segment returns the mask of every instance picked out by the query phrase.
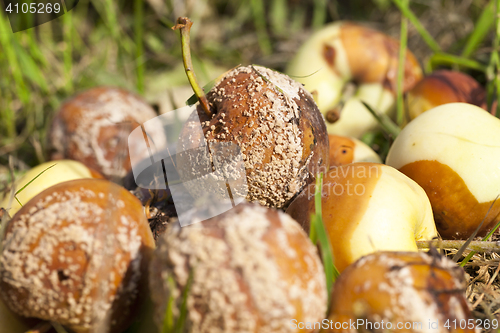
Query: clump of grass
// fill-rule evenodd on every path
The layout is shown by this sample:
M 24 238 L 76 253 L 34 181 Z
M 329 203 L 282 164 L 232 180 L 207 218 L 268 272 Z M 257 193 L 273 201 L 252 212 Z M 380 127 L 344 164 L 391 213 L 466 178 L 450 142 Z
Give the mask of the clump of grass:
M 471 69 L 483 73 L 487 80 L 487 96 L 488 106 L 490 110 L 493 101 L 500 96 L 500 58 L 499 54 L 500 40 L 500 0 L 490 0 L 481 12 L 474 25 L 474 28 L 467 38 L 459 54 L 445 52 L 423 25 L 411 9 L 410 4 L 408 0 L 393 0 L 393 3 L 398 7 L 401 12 L 402 17 L 410 21 L 422 39 L 432 51 L 424 67 L 427 73 L 431 72 L 435 69 L 444 66 L 453 68 L 459 70 L 466 70 Z M 472 58 L 474 54 L 485 40 L 491 30 L 494 25 L 494 36 L 492 42 L 493 45 L 489 60 L 487 64 Z M 398 125 L 401 118 L 403 104 L 401 101 L 401 96 L 398 92 Z M 405 43 L 404 32 L 404 19 L 401 26 L 401 41 Z M 492 110 L 492 113 L 500 118 L 499 105 L 496 110 Z M 400 67 L 398 81 L 401 82 L 400 77 L 402 69 Z

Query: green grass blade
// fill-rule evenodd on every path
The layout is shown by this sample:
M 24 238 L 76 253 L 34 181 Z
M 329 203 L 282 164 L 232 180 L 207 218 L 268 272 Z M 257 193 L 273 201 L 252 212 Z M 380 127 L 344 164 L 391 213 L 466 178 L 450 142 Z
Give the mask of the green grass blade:
M 315 214 L 312 214 L 310 222 L 309 238 L 313 244 L 317 244 L 318 240 L 318 238 L 316 228 L 313 219 L 315 219 Z
M 31 56 L 38 62 L 40 63 L 44 70 L 48 65 L 48 62 L 41 50 L 39 44 L 36 39 L 35 33 L 35 29 L 28 29 L 26 32 L 28 36 L 28 40 L 30 51 Z
M 397 89 L 396 93 L 397 103 L 397 124 L 400 125 L 404 122 L 404 101 L 403 96 L 405 66 L 406 62 L 407 36 L 408 20 L 404 17 L 401 18 L 400 38 L 399 57 L 397 79 Z M 402 0 L 404 1 L 403 5 L 407 8 L 409 0 Z
M 162 333 L 169 333 L 173 331 L 174 326 L 173 309 L 174 302 L 174 298 L 171 294 L 169 298 L 167 301 L 166 311 L 165 312 L 163 322 Z M 167 284 L 168 284 L 170 290 L 174 290 L 175 286 L 175 282 L 171 276 L 169 276 L 167 280 Z
M 411 10 L 408 3 L 404 0 L 392 0 L 395 4 L 400 10 L 403 15 L 409 20 L 416 29 L 422 38 L 430 48 L 433 52 L 441 52 L 441 48 L 437 42 L 421 23 L 415 14 Z
M 312 21 L 312 28 L 316 30 L 320 28 L 324 25 L 326 21 L 327 7 L 327 1 L 325 0 L 314 0 L 313 16 Z
M 134 0 L 134 35 L 136 51 L 136 86 L 139 93 L 144 93 L 144 66 L 143 41 L 143 28 L 144 24 L 143 19 L 144 14 L 143 7 L 144 7 L 143 0 Z
M 45 172 L 56 165 L 58 164 L 56 163 L 52 165 L 43 170 L 39 173 L 32 179 L 20 189 L 15 193 L 15 198 L 20 205 L 23 206 L 19 200 L 17 199 L 17 195 L 20 193 L 28 186 L 40 176 Z
M 494 205 L 500 196 L 500 193 L 494 200 L 488 210 L 485 216 L 478 227 L 463 246 L 462 247 L 453 258 L 454 261 L 458 261 L 458 258 L 475 236 L 483 224 L 487 216 L 488 216 Z M 466 257 L 460 264 L 461 267 L 464 267 L 470 260 L 476 252 L 477 251 L 471 251 Z M 500 220 L 491 231 L 484 237 L 483 237 L 482 241 L 487 241 L 499 227 L 500 225 Z
M 134 49 L 134 43 L 131 39 L 126 33 L 122 33 L 122 28 L 120 24 L 121 20 L 118 19 L 118 11 L 117 7 L 119 3 L 112 0 L 92 0 L 92 3 L 98 12 L 106 26 L 112 38 L 126 53 L 131 54 Z
M 264 55 L 269 55 L 272 50 L 271 42 L 269 36 L 267 32 L 266 21 L 265 5 L 263 0 L 250 0 L 251 7 L 259 45 L 261 50 Z
M 189 293 L 194 277 L 194 269 L 192 269 L 189 276 L 188 281 L 183 291 L 182 300 L 179 317 L 176 322 L 175 328 L 175 332 L 177 333 L 181 333 L 184 331 L 184 327 L 188 312 L 187 304 L 187 300 Z
M 311 230 L 317 234 L 317 238 L 321 251 L 322 259 L 324 267 L 326 279 L 326 284 L 328 296 L 330 301 L 332 287 L 339 274 L 337 268 L 335 267 L 333 254 L 329 238 L 322 217 L 321 199 L 322 193 L 323 175 L 321 172 L 317 177 L 316 181 L 315 200 L 315 214 L 311 214 Z
M 500 45 L 500 0 L 496 0 L 496 7 L 495 5 L 496 13 L 496 27 L 494 40 L 493 42 L 494 50 L 492 53 L 492 64 L 494 64 L 495 72 L 494 81 L 494 85 L 496 89 L 497 107 L 495 111 L 494 109 L 493 115 L 500 117 L 500 103 L 498 100 L 500 97 L 500 57 L 498 52 Z
M 117 11 L 115 5 L 118 5 L 112 0 L 106 0 L 102 1 L 104 9 L 105 21 L 107 25 L 110 30 L 113 39 L 118 40 L 120 35 L 119 30 L 119 24 L 117 16 Z M 94 3 L 96 2 L 95 0 Z
M 43 93 L 48 93 L 48 85 L 45 76 L 40 67 L 26 51 L 25 49 L 16 43 L 11 46 L 14 48 L 19 60 L 20 65 L 23 69 L 23 73 L 26 78 L 33 83 L 42 89 Z
M 4 211 L 0 220 L 0 239 L 4 239 L 5 234 L 7 225 L 10 221 L 10 217 L 8 213 L 4 210 Z M 11 179 L 13 183 L 15 178 L 14 171 L 14 164 L 12 155 L 9 155 L 8 160 L 10 179 L 11 177 Z M 8 206 L 11 206 L 12 202 L 12 198 L 16 195 L 12 192 L 15 190 L 15 185 L 9 192 L 9 197 Z M 0 253 L 4 252 L 3 251 L 3 248 L 4 242 L 0 242 Z M 0 207 L 1 208 L 6 208 L 4 207 Z
M 469 58 L 472 54 L 477 49 L 479 45 L 484 39 L 488 33 L 491 27 L 495 21 L 495 9 L 494 11 L 495 0 L 491 0 L 488 4 L 483 10 L 475 25 L 474 29 L 467 39 L 466 43 L 461 55 L 465 58 Z
M 286 33 L 288 10 L 288 8 L 285 0 L 273 0 L 271 4 L 270 15 L 271 19 L 270 22 L 273 33 L 277 35 L 283 35 Z
M 175 300 L 172 294 L 169 298 L 164 316 L 163 325 L 161 332 L 164 333 L 182 333 L 184 329 L 185 324 L 188 312 L 187 301 L 189 294 L 190 289 L 194 278 L 194 270 L 191 270 L 187 283 L 182 292 L 182 299 L 178 318 L 174 318 L 173 314 L 173 310 L 175 305 Z M 167 282 L 170 290 L 174 290 L 175 286 L 175 282 L 171 276 L 169 276 Z
M 296 33 L 302 31 L 304 28 L 305 22 L 307 18 L 306 12 L 307 12 L 304 4 L 299 3 L 298 5 L 292 13 L 291 18 L 290 25 L 289 23 L 290 29 L 289 28 L 291 34 Z
M 469 59 L 459 56 L 443 53 L 437 53 L 432 55 L 429 59 L 429 68 L 427 69 L 433 70 L 436 66 L 441 65 L 456 65 L 484 72 L 486 72 L 487 67 L 484 65 L 474 60 Z
M 367 109 L 374 117 L 377 121 L 381 127 L 386 133 L 394 138 L 398 136 L 401 131 L 401 130 L 398 125 L 393 122 L 387 115 L 383 114 L 379 114 L 369 105 L 365 102 L 361 101 L 363 104 Z
M 13 48 L 13 43 L 17 43 L 17 40 L 14 38 L 7 19 L 3 12 L 0 15 L 0 45 L 3 53 L 5 52 L 9 67 L 10 67 L 16 88 L 16 92 L 23 104 L 28 104 L 29 100 L 29 93 L 26 87 L 23 77 L 23 72 L 18 62 L 15 52 Z
M 65 88 L 67 93 L 70 94 L 74 91 L 73 84 L 73 60 L 72 56 L 73 52 L 73 22 L 72 15 L 75 11 L 71 11 L 63 15 L 64 50 L 63 55 L 64 66 L 65 82 Z
M 12 108 L 12 93 L 6 89 L 5 93 L 2 95 L 2 89 L 0 89 L 0 130 L 3 132 L 1 146 L 5 143 L 2 141 L 10 141 L 14 139 L 16 134 L 15 118 L 15 114 Z

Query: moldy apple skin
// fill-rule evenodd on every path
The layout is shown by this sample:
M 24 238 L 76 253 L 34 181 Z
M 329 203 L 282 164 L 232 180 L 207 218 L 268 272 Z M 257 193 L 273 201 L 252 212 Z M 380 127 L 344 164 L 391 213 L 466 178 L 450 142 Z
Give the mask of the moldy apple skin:
M 293 317 L 301 322 L 311 322 L 323 320 L 326 311 L 327 301 L 326 283 L 323 267 L 315 246 L 310 241 L 305 233 L 296 222 L 283 212 L 256 204 L 245 203 L 211 219 L 181 228 L 177 222 L 169 224 L 154 253 L 150 268 L 150 282 L 153 300 L 157 306 L 156 317 L 158 324 L 163 322 L 167 301 L 171 296 L 174 300 L 174 315 L 177 315 L 189 277 L 192 276 L 187 302 L 186 332 L 197 333 L 217 332 L 222 333 L 245 332 L 251 333 L 266 332 L 291 332 L 290 321 Z M 311 330 L 297 330 L 297 332 L 311 332 Z M 171 278 L 174 283 L 168 283 Z
M 94 332 L 98 324 L 109 315 L 110 321 L 110 332 L 122 332 L 131 322 L 142 301 L 142 294 L 147 293 L 147 267 L 155 245 L 153 237 L 139 201 L 125 189 L 109 181 L 98 179 L 80 179 L 57 184 L 40 193 L 23 206 L 6 226 L 5 235 L 2 240 L 3 249 L 0 255 L 0 295 L 12 311 L 24 316 L 58 322 L 77 333 Z
M 465 278 L 463 270 L 450 260 L 436 253 L 432 255 L 419 252 L 378 252 L 363 257 L 347 268 L 336 281 L 333 289 L 329 319 L 335 322 L 355 322 L 359 319 L 379 326 L 379 330 L 362 325 L 358 328 L 358 332 L 433 332 L 441 333 L 450 332 L 476 332 L 475 327 L 471 328 L 460 329 L 460 324 L 455 326 L 453 319 L 464 326 L 464 322 L 469 323 L 469 319 L 476 323 L 472 314 L 465 296 Z M 333 328 L 321 332 L 354 332 L 348 329 L 338 329 Z M 411 328 L 397 329 L 398 323 L 411 323 Z M 429 328 L 429 322 L 438 322 L 438 327 Z M 444 327 L 448 319 L 451 329 Z M 421 327 L 413 327 L 413 323 L 421 323 Z M 393 329 L 387 329 L 389 321 Z M 382 320 L 385 325 L 380 327 Z
M 485 235 L 500 219 L 500 199 L 492 206 L 500 190 L 500 120 L 476 106 L 463 103 L 451 103 L 436 107 L 422 114 L 408 124 L 397 137 L 389 152 L 386 163 L 396 168 L 418 183 L 425 191 L 431 202 L 438 231 L 444 239 L 467 239 L 477 228 L 484 218 L 484 222 L 477 236 Z M 491 206 L 491 211 L 487 214 Z
M 435 107 L 443 104 L 460 102 L 472 104 L 487 110 L 486 95 L 486 90 L 472 77 L 464 73 L 446 70 L 439 70 L 424 78 L 413 87 L 408 93 L 408 114 L 409 120 L 413 120 L 422 113 Z
M 324 177 L 322 192 L 322 216 L 331 244 L 336 267 L 340 272 L 360 257 L 372 252 L 385 250 L 390 251 L 417 251 L 416 240 L 430 240 L 438 236 L 433 219 L 431 206 L 429 200 L 420 186 L 400 172 L 393 168 L 382 164 L 370 163 L 354 163 L 337 167 L 332 167 Z M 294 199 L 285 212 L 301 224 L 305 230 L 309 232 L 310 222 L 310 214 L 315 212 L 314 196 L 315 190 L 315 184 L 311 184 Z
M 155 112 L 147 103 L 137 96 L 123 89 L 108 87 L 96 87 L 79 94 L 64 103 L 53 119 L 49 138 L 49 142 L 52 149 L 51 160 L 70 159 L 79 161 L 103 174 L 107 179 L 124 177 L 131 169 L 129 151 L 133 153 L 136 160 L 149 157 L 148 151 L 143 151 L 143 144 L 133 145 L 127 145 L 127 138 L 133 129 L 156 116 Z M 149 132 L 150 140 L 160 148 L 167 142 L 162 128 L 158 126 L 156 130 Z
M 305 186 L 312 181 L 315 175 L 328 167 L 328 139 L 324 120 L 312 97 L 302 86 L 285 75 L 260 66 L 247 66 L 234 69 L 225 74 L 207 94 L 213 116 L 210 120 L 199 106 L 197 111 L 207 143 L 228 142 L 235 143 L 240 147 L 247 177 L 248 189 L 247 200 L 268 206 L 280 208 L 286 206 L 293 197 Z M 183 169 L 192 174 L 188 177 L 199 178 L 203 173 L 196 164 L 196 158 L 188 154 L 178 154 L 179 170 L 182 176 Z M 179 143 L 183 151 L 199 147 L 201 138 L 195 136 L 190 129 L 189 120 L 183 129 Z

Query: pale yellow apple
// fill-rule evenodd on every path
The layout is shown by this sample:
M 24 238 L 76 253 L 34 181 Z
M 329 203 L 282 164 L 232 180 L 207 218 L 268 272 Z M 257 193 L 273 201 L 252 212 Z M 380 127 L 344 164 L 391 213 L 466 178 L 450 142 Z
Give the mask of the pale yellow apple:
M 500 220 L 500 200 L 493 202 L 500 193 L 500 120 L 476 106 L 464 103 L 451 103 L 436 107 L 423 113 L 409 123 L 397 137 L 389 152 L 386 163 L 396 168 L 413 179 L 423 187 L 430 199 L 433 209 L 438 230 L 444 238 L 465 239 L 474 232 L 485 217 L 485 221 L 478 235 L 483 235 Z
M 380 156 L 369 146 L 363 142 L 355 138 L 352 138 L 355 144 L 354 155 L 353 163 L 366 162 L 378 163 L 382 163 Z
M 325 176 L 322 189 L 322 214 L 325 225 L 332 247 L 336 267 L 341 271 L 360 257 L 376 251 L 417 251 L 416 241 L 430 240 L 437 236 L 430 203 L 423 189 L 415 182 L 397 170 L 386 165 L 374 163 L 354 163 L 337 167 L 332 167 Z M 311 184 L 291 203 L 286 212 L 302 224 L 305 229 L 309 230 L 310 213 L 314 213 L 314 201 L 315 185 Z
M 376 129 L 379 125 L 376 119 L 368 110 L 362 101 L 366 102 L 374 110 L 379 114 L 384 114 L 390 117 L 394 116 L 395 96 L 380 84 L 362 84 L 359 88 L 355 95 L 348 99 L 342 107 L 338 109 L 339 115 L 339 119 L 333 123 L 326 121 L 328 133 L 359 138 L 364 134 L 372 130 Z
M 298 81 L 304 84 L 305 88 L 315 96 L 319 109 L 326 116 L 328 133 L 348 136 L 359 137 L 368 131 L 377 127 L 377 122 L 360 101 L 364 101 L 379 113 L 391 115 L 394 109 L 399 52 L 399 42 L 392 38 L 378 31 L 349 22 L 336 22 L 325 27 L 312 35 L 301 47 L 286 69 L 286 73 Z M 422 72 L 418 62 L 411 52 L 407 50 L 405 62 L 405 72 L 403 86 L 403 92 L 411 89 L 422 77 Z M 345 88 L 348 82 L 355 82 L 357 86 L 352 96 L 346 98 Z M 340 117 L 335 123 L 331 123 L 331 112 Z
M 17 191 L 21 189 L 32 180 L 34 180 L 15 197 L 24 205 L 34 196 L 53 185 L 70 180 L 84 178 L 103 178 L 100 174 L 95 171 L 90 169 L 83 164 L 79 162 L 71 160 L 57 160 L 43 163 L 31 169 L 18 180 L 15 182 L 14 191 Z M 6 209 L 10 216 L 13 216 L 22 206 L 13 198 L 11 203 L 11 193 L 9 192 L 0 198 L 0 206 Z

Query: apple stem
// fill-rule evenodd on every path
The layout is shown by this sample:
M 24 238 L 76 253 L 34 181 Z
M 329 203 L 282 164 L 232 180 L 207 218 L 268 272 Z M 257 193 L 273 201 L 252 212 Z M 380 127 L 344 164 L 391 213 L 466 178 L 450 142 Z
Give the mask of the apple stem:
M 205 94 L 203 90 L 198 83 L 193 68 L 190 49 L 190 30 L 193 23 L 189 18 L 185 17 L 178 17 L 176 25 L 171 29 L 176 30 L 180 30 L 182 55 L 183 62 L 186 74 L 188 78 L 189 82 L 203 109 L 207 116 L 211 118 L 212 117 L 212 113 L 210 109 L 208 101 Z
M 432 241 L 417 241 L 417 247 L 420 249 L 428 249 L 432 247 L 440 249 L 455 249 L 459 250 L 463 246 L 466 241 L 464 240 L 436 240 Z M 467 247 L 468 250 L 474 251 L 482 253 L 489 252 L 500 252 L 500 243 L 493 241 L 472 241 Z

